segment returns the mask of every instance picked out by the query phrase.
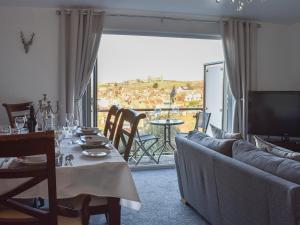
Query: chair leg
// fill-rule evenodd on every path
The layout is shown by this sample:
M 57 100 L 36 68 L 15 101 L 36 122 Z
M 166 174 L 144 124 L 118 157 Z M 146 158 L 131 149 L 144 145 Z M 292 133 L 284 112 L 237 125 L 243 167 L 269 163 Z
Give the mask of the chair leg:
M 108 212 L 105 213 L 106 222 L 108 225 L 109 221 L 109 217 Z
M 108 198 L 108 219 L 109 225 L 120 225 L 121 223 L 121 212 L 120 199 L 116 198 Z
M 85 196 L 82 207 L 81 212 L 81 219 L 82 225 L 87 225 L 89 224 L 90 216 L 89 208 L 89 204 L 91 200 L 91 197 L 87 195 L 88 196 Z
M 140 149 L 144 152 L 142 154 L 136 163 L 137 166 L 143 157 L 144 156 L 146 155 L 157 164 L 158 164 L 158 160 L 157 162 L 156 159 L 155 160 L 154 155 L 152 156 L 150 152 L 149 154 L 149 152 L 154 145 L 159 141 L 157 140 L 155 140 L 150 146 L 149 145 L 147 149 L 145 146 L 145 145 L 147 142 L 148 141 L 141 142 L 137 142 L 137 143 L 139 147 L 138 149 Z

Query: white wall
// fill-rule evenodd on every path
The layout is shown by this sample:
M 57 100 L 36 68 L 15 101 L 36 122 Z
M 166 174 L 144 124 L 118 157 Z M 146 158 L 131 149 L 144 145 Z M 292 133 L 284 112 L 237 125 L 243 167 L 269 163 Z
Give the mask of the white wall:
M 0 103 L 7 102 L 38 101 L 43 93 L 47 93 L 53 101 L 58 99 L 58 84 L 59 80 L 58 69 L 59 62 L 58 57 L 58 46 L 59 16 L 57 16 L 54 9 L 17 7 L 13 8 L 0 6 Z M 289 26 L 263 23 L 258 35 L 258 65 L 257 90 L 300 90 L 300 44 L 298 44 L 300 37 L 300 24 Z M 163 21 L 147 19 L 109 17 L 106 20 L 105 30 L 109 31 L 113 31 L 119 28 L 124 31 L 150 32 L 153 33 L 162 31 L 171 34 L 182 34 L 187 33 L 191 35 L 202 33 L 209 37 L 214 37 L 218 36 L 219 28 L 218 24 L 202 24 L 195 22 Z M 19 36 L 20 30 L 23 30 L 27 36 L 32 32 L 37 33 L 34 42 L 27 56 L 24 52 Z M 8 120 L 2 106 L 0 106 L 0 124 L 7 124 Z
M 300 90 L 300 23 L 299 23 L 289 27 L 290 40 L 291 46 L 291 74 L 293 74 L 289 77 L 288 78 L 293 85 L 294 86 L 295 86 L 296 90 Z
M 2 7 L 0 9 L 0 99 L 0 124 L 8 124 L 8 120 L 5 112 L 1 104 L 5 102 L 12 103 L 16 103 L 29 100 L 35 102 L 42 97 L 42 93 L 47 93 L 52 100 L 57 100 L 58 96 L 58 17 L 55 13 L 55 9 L 16 8 Z M 22 30 L 27 38 L 34 31 L 36 35 L 33 44 L 30 49 L 28 54 L 25 54 L 23 47 L 20 41 L 19 32 Z
M 300 49 L 298 42 L 300 35 L 300 26 L 297 27 L 297 31 L 293 32 L 292 26 L 289 26 L 263 23 L 261 28 L 259 29 L 258 38 L 258 67 L 257 90 L 300 90 L 300 67 L 299 63 Z
M 41 98 L 43 93 L 47 93 L 52 101 L 58 100 L 58 84 L 59 80 L 58 69 L 59 62 L 58 57 L 59 51 L 58 47 L 59 23 L 59 16 L 56 15 L 56 9 L 21 7 L 0 7 L 0 81 L 0 104 L 5 102 L 12 103 L 16 103 L 26 101 L 32 101 L 36 103 Z M 142 18 L 142 19 L 123 17 L 108 17 L 105 22 L 105 29 L 111 32 L 117 29 L 124 31 L 144 32 L 153 34 L 159 32 L 164 32 L 171 35 L 180 34 L 196 35 L 200 33 L 205 34 L 206 37 L 215 38 L 218 34 L 219 24 L 191 22 L 165 20 L 162 22 L 157 19 L 152 19 Z M 30 49 L 29 53 L 25 55 L 19 36 L 20 30 L 23 30 L 26 36 L 34 32 L 36 33 L 34 42 Z M 0 106 L 0 124 L 8 124 L 8 120 L 5 112 L 2 106 Z

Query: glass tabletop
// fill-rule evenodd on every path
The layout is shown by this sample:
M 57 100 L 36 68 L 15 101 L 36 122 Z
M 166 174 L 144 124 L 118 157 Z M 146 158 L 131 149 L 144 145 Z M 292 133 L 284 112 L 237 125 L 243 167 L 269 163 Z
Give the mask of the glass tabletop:
M 171 119 L 163 119 L 159 120 L 154 120 L 150 121 L 151 124 L 156 125 L 179 125 L 184 123 L 184 121 L 183 120 Z

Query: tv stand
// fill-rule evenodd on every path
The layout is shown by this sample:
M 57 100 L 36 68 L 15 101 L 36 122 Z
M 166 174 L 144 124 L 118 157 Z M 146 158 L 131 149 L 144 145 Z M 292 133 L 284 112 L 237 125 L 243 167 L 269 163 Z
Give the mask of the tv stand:
M 300 152 L 300 141 L 292 140 L 288 139 L 290 138 L 282 137 L 281 139 L 277 139 L 267 138 L 266 141 L 278 146 L 289 149 L 290 150 L 297 152 Z

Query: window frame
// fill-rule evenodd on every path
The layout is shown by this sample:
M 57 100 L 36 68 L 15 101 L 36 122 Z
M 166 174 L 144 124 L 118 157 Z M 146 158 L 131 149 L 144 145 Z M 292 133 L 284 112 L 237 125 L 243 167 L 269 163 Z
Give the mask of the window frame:
M 82 103 L 82 122 L 83 126 L 94 127 L 98 126 L 97 125 L 97 93 L 98 73 L 98 66 L 97 59 L 96 59 L 92 74 L 91 73 L 91 78 L 88 85 L 84 95 L 83 94 Z

